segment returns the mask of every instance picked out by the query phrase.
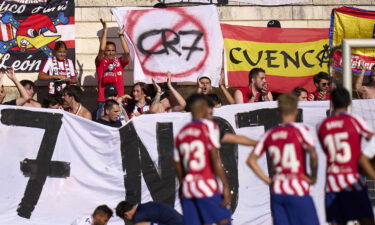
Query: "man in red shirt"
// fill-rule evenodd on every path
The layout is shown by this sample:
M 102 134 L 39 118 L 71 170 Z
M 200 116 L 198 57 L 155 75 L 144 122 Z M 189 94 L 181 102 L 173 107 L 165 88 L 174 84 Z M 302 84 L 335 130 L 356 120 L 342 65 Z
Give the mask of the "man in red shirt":
M 338 87 L 331 92 L 331 102 L 334 110 L 333 115 L 325 119 L 322 123 L 318 125 L 318 134 L 319 140 L 327 157 L 326 194 L 325 200 L 326 208 L 326 218 L 328 223 L 333 224 L 345 224 L 349 221 L 354 220 L 358 220 L 361 225 L 375 224 L 372 208 L 364 178 L 358 171 L 362 156 L 361 149 L 361 138 L 371 139 L 373 132 L 369 126 L 359 117 L 347 113 L 347 108 L 351 102 L 349 93 L 344 87 Z
M 298 98 L 291 94 L 283 94 L 278 99 L 278 109 L 281 116 L 282 124 L 269 130 L 259 141 L 248 158 L 247 163 L 257 176 L 267 184 L 271 186 L 271 209 L 274 225 L 318 225 L 319 222 L 313 201 L 309 193 L 310 189 L 310 185 L 316 183 L 317 167 L 318 164 L 317 157 L 313 143 L 313 138 L 304 125 L 294 123 L 298 113 L 297 105 L 298 103 Z M 258 158 L 263 155 L 265 151 L 268 151 L 272 159 L 272 163 L 274 174 L 272 178 L 264 173 L 257 162 Z M 307 175 L 305 166 L 306 162 L 305 153 L 310 154 L 310 160 L 311 176 Z
M 265 72 L 266 71 L 261 68 L 253 68 L 249 73 L 249 86 L 244 88 L 239 88 L 239 89 L 235 91 L 234 96 L 235 103 L 238 104 L 246 103 L 250 102 L 273 101 L 272 93 L 269 91 L 269 87 L 267 83 L 266 82 L 266 76 Z
M 101 22 L 103 26 L 103 32 L 102 37 L 98 54 L 95 60 L 97 76 L 98 76 L 98 96 L 97 100 L 99 104 L 104 104 L 105 100 L 104 93 L 104 89 L 108 84 L 112 84 L 116 87 L 119 96 L 124 96 L 124 78 L 123 74 L 124 68 L 129 62 L 129 49 L 124 37 L 124 27 L 118 31 L 118 35 L 120 39 L 124 52 L 120 59 L 116 57 L 116 46 L 114 42 L 107 42 L 107 38 L 108 28 L 105 22 L 101 18 Z
M 176 146 L 174 158 L 177 176 L 179 180 L 181 188 L 181 200 L 183 211 L 184 223 L 191 225 L 213 224 L 226 225 L 231 224 L 231 215 L 229 209 L 225 208 L 230 204 L 231 198 L 228 182 L 224 172 L 218 152 L 218 148 L 220 148 L 219 132 L 218 127 L 212 120 L 212 110 L 213 104 L 206 95 L 199 94 L 195 94 L 188 98 L 187 111 L 191 111 L 193 121 L 184 126 L 178 134 L 176 138 Z M 216 177 L 220 179 L 223 185 L 223 193 L 221 189 Z

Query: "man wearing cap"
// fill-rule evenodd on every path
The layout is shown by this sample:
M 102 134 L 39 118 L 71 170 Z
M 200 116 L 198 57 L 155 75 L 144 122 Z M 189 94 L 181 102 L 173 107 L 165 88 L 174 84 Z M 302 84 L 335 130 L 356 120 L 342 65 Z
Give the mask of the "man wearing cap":
M 119 104 L 120 110 L 119 119 L 123 124 L 130 119 L 127 116 L 127 114 L 118 96 L 118 94 L 117 90 L 115 86 L 111 84 L 110 84 L 106 86 L 104 90 L 104 94 L 105 100 L 107 100 L 111 99 L 117 101 Z M 95 117 L 94 115 L 95 120 L 98 120 L 105 115 L 104 104 L 103 104 L 99 106 L 95 113 Z

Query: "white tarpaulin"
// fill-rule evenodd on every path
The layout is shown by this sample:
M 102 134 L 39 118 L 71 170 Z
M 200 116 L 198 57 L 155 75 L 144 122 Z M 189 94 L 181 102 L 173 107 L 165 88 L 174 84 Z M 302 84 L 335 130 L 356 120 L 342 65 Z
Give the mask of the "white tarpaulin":
M 122 200 L 127 199 L 134 202 L 163 201 L 175 206 L 180 211 L 179 201 L 176 195 L 177 187 L 172 163 L 173 137 L 190 119 L 190 113 L 176 113 L 145 115 L 134 119 L 119 130 L 92 122 L 68 113 L 54 110 L 0 106 L 0 220 L 0 224 L 13 225 L 65 225 L 80 217 L 90 215 L 97 205 L 106 204 L 113 208 Z M 262 224 L 271 225 L 269 188 L 258 179 L 245 163 L 252 148 L 236 145 L 222 145 L 220 151 L 233 195 L 232 209 L 234 225 Z M 225 106 L 214 111 L 220 130 L 248 136 L 257 140 L 264 132 L 265 128 L 269 128 L 277 124 L 276 102 L 266 102 Z M 300 104 L 301 113 L 299 119 L 310 128 L 316 139 L 315 124 L 325 118 L 329 102 L 304 102 Z M 316 144 L 319 155 L 319 164 L 318 183 L 312 187 L 312 193 L 321 222 L 324 222 L 324 187 L 325 157 L 320 147 Z M 375 122 L 375 100 L 370 100 L 354 101 L 354 113 L 364 117 L 374 128 Z M 109 225 L 119 225 L 124 223 L 115 217 L 110 220 Z M 262 157 L 260 162 L 263 169 L 267 171 L 266 158 Z
M 222 63 L 223 40 L 216 8 L 214 5 L 206 6 L 182 7 L 174 8 L 156 9 L 129 7 L 118 7 L 110 9 L 120 27 L 125 26 L 125 35 L 131 52 L 131 56 L 134 61 L 134 82 L 140 81 L 150 83 L 152 78 L 158 81 L 166 81 L 166 73 L 170 71 L 173 75 L 173 82 L 188 81 L 196 82 L 199 75 L 211 77 L 213 86 L 218 86 L 220 71 Z
M 243 2 L 257 5 L 284 5 L 294 3 L 306 2 L 308 0 L 228 0 L 231 1 Z M 160 2 L 165 3 L 196 3 L 213 4 L 217 4 L 222 2 L 224 1 L 212 0 L 159 0 Z

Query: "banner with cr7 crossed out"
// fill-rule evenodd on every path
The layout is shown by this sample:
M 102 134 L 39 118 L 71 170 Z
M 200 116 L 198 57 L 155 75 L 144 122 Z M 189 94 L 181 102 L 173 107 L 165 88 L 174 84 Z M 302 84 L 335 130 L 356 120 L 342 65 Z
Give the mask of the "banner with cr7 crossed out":
M 173 8 L 151 9 L 128 7 L 111 8 L 111 10 L 117 21 L 120 27 L 125 26 L 125 35 L 131 52 L 131 56 L 134 60 L 134 82 L 140 81 L 150 83 L 152 78 L 157 81 L 162 82 L 166 80 L 166 73 L 170 71 L 173 75 L 173 80 L 177 82 L 186 81 L 196 82 L 198 76 L 205 76 L 210 77 L 214 86 L 218 86 L 220 71 L 222 64 L 223 40 L 216 8 L 214 5 L 207 6 L 179 7 Z
M 38 72 L 41 68 L 45 60 L 53 55 L 53 49 L 56 41 L 64 41 L 68 49 L 68 58 L 74 61 L 75 57 L 74 16 L 74 0 L 56 0 L 52 1 L 42 0 L 29 1 L 19 0 L 0 0 L 0 68 L 10 66 L 14 67 L 16 71 L 23 72 Z

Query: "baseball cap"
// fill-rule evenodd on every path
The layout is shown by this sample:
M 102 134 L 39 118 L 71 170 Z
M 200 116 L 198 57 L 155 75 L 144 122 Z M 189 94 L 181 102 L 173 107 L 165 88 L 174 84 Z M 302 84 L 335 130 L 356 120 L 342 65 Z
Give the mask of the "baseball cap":
M 106 86 L 104 92 L 104 94 L 105 98 L 114 97 L 118 96 L 118 93 L 116 87 L 112 84 L 110 84 Z
M 200 75 L 198 78 L 198 82 L 199 81 L 204 78 L 209 80 L 211 83 L 211 78 L 207 77 L 209 76 L 204 75 Z
M 272 27 L 281 28 L 281 25 L 279 21 L 277 20 L 271 20 L 267 23 L 267 27 Z

